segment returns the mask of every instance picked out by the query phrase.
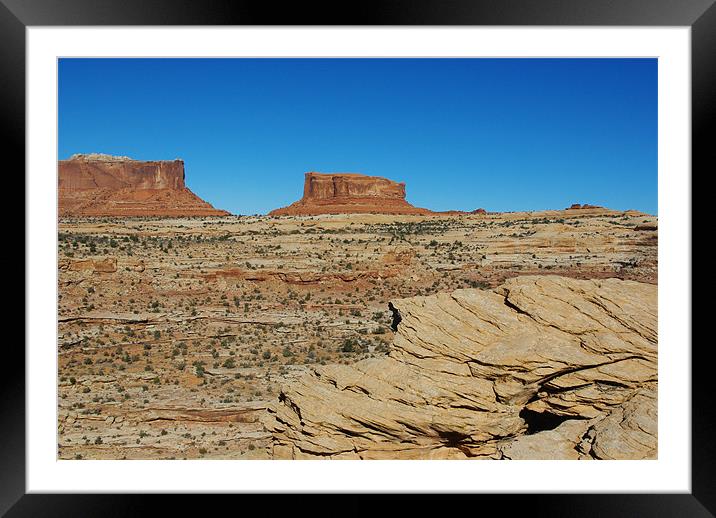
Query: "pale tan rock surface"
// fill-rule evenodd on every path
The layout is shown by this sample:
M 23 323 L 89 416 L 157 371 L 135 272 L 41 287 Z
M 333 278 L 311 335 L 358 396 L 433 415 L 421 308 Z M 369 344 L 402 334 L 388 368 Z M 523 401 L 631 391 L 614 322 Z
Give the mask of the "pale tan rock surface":
M 657 283 L 658 231 L 636 231 L 638 225 L 657 224 L 656 216 L 598 208 L 581 210 L 420 216 L 373 214 L 268 217 L 144 218 L 60 218 L 58 232 L 58 459 L 240 459 L 269 458 L 267 447 L 272 438 L 258 419 L 288 381 L 317 366 L 337 364 L 336 370 L 368 358 L 384 358 L 394 338 L 388 301 L 453 292 L 461 288 L 496 288 L 509 278 L 536 274 L 587 279 L 618 278 L 653 284 Z M 551 451 L 552 442 L 533 439 L 558 435 L 572 426 L 592 427 L 592 420 L 566 420 L 561 427 L 521 436 L 535 456 Z M 396 443 L 400 458 L 465 457 L 460 449 L 431 446 L 407 449 Z M 560 451 L 577 446 L 579 456 L 591 450 L 596 431 L 592 430 L 563 444 Z M 491 443 L 482 446 L 485 455 L 519 458 L 530 451 L 510 452 Z M 614 456 L 602 440 L 594 442 L 595 453 Z M 641 441 L 627 425 L 619 432 Z M 364 451 L 363 457 L 379 456 L 382 452 Z M 354 451 L 335 458 L 359 458 Z M 623 422 L 642 425 L 641 419 Z M 553 382 L 569 380 L 565 374 Z
M 580 458 L 631 459 L 656 458 L 657 314 L 657 286 L 619 279 L 581 280 L 555 276 L 527 276 L 510 279 L 492 291 L 469 289 L 392 301 L 402 317 L 388 356 L 360 361 L 354 364 L 318 367 L 283 387 L 265 422 L 273 436 L 271 455 L 282 458 L 509 458 L 575 459 Z

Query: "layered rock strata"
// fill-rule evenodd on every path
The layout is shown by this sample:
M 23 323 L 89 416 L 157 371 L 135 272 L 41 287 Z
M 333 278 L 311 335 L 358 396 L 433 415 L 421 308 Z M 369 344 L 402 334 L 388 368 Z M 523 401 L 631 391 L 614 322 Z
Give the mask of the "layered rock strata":
M 213 216 L 229 215 L 226 211 L 218 210 L 194 194 L 185 184 L 184 162 L 180 160 L 166 161 L 138 161 L 124 157 L 96 154 L 84 155 L 75 155 L 70 159 L 59 162 L 58 175 L 59 215 L 64 216 Z
M 307 172 L 305 176 L 303 198 L 289 206 L 271 211 L 269 215 L 306 215 L 356 213 L 399 214 L 431 214 L 429 210 L 415 207 L 406 201 L 405 184 L 392 181 L 385 178 L 352 173 L 327 173 Z
M 526 276 L 510 279 L 492 291 L 470 289 L 390 301 L 401 317 L 389 354 L 348 365 L 335 364 L 320 367 L 283 387 L 264 421 L 273 438 L 270 453 L 276 458 L 428 459 L 433 458 L 552 459 L 654 459 L 657 455 L 657 286 L 619 279 L 579 280 L 555 276 Z

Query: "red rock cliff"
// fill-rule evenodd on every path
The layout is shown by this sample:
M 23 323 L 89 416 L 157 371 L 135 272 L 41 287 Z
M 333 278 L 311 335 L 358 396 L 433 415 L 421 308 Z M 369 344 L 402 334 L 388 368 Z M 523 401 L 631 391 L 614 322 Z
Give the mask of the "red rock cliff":
M 418 214 L 430 214 L 431 211 L 413 206 L 405 200 L 405 184 L 392 181 L 385 178 L 352 173 L 327 173 L 307 172 L 305 176 L 303 198 L 289 206 L 271 211 L 269 215 L 303 215 L 355 213 Z
M 89 160 L 83 157 L 59 162 L 59 188 L 71 190 L 106 189 L 118 190 L 123 188 L 146 189 L 165 189 L 180 190 L 184 188 L 184 164 L 182 160 L 166 161 L 103 160 Z
M 69 160 L 60 161 L 58 169 L 59 209 L 60 216 L 211 216 L 228 215 L 226 211 L 218 210 L 198 197 L 184 185 L 185 174 L 183 161 L 138 161 L 123 157 L 93 154 L 89 155 L 75 155 Z

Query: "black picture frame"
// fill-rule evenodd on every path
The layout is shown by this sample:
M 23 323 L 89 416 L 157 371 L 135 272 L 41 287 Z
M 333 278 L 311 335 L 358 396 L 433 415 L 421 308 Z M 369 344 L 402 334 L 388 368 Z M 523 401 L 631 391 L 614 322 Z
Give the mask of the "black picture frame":
M 716 146 L 708 139 L 716 124 L 716 0 L 402 0 L 323 4 L 287 3 L 279 7 L 270 2 L 218 0 L 197 1 L 177 0 L 0 0 L 0 116 L 3 140 L 11 154 L 18 158 L 17 171 L 25 169 L 25 30 L 27 26 L 136 25 L 454 25 L 690 26 L 692 38 L 692 175 L 705 177 L 716 162 Z M 714 414 L 708 382 L 712 376 L 708 342 L 682 345 L 692 349 L 692 492 L 688 494 L 568 494 L 492 495 L 480 495 L 480 506 L 495 503 L 534 515 L 567 516 L 714 516 L 716 512 L 716 456 Z M 14 368 L 2 370 L 0 406 L 0 516 L 82 516 L 140 514 L 144 508 L 139 495 L 51 495 L 25 494 L 25 375 L 23 350 L 6 348 L 5 364 Z M 164 513 L 186 505 L 185 499 L 175 497 L 161 500 Z

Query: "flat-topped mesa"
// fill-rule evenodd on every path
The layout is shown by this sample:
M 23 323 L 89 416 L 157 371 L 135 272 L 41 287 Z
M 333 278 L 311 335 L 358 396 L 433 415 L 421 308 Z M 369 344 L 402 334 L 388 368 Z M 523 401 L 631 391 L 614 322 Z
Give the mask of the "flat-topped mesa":
M 182 160 L 164 161 L 138 161 L 123 157 L 113 157 L 109 155 L 90 154 L 88 155 L 74 155 L 70 160 L 59 161 L 59 190 L 78 190 L 106 189 L 117 190 L 128 188 L 141 189 L 160 189 L 181 190 L 185 188 L 185 179 L 184 164 Z
M 604 207 L 598 206 L 597 205 L 585 204 L 574 203 L 569 207 L 568 207 L 563 210 L 574 210 L 595 209 L 604 209 Z
M 128 157 L 99 154 L 77 154 L 66 160 L 60 160 L 58 168 L 59 210 L 60 216 L 213 216 L 229 215 L 226 211 L 216 209 L 208 203 L 202 200 L 186 187 L 184 162 L 179 159 L 168 161 L 138 161 Z
M 307 172 L 305 176 L 303 198 L 289 206 L 271 211 L 269 215 L 306 215 L 356 213 L 409 214 L 432 214 L 429 210 L 413 206 L 405 200 L 405 183 L 399 183 L 382 177 L 365 175 L 356 173 L 329 173 Z
M 405 200 L 405 183 L 392 181 L 382 177 L 370 176 L 354 173 L 332 173 L 326 174 L 310 172 L 305 175 L 303 200 L 319 200 L 341 198 L 379 198 Z

